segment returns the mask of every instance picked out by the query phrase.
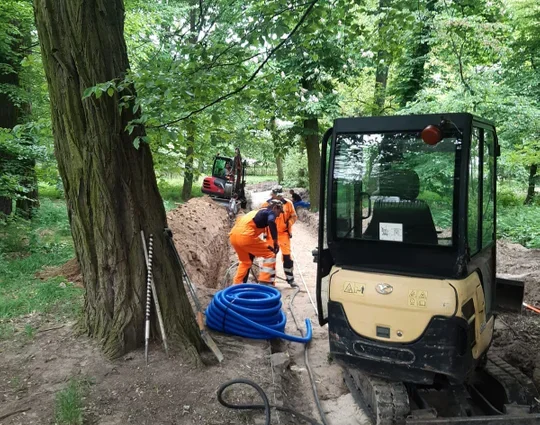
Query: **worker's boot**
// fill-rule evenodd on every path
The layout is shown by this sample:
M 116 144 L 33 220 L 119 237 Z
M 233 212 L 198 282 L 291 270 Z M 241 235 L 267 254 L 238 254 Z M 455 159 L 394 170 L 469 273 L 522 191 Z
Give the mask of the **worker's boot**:
M 295 288 L 299 286 L 295 283 L 293 272 L 293 268 L 294 264 L 292 259 L 290 255 L 283 255 L 283 267 L 285 274 L 287 283 L 292 287 Z

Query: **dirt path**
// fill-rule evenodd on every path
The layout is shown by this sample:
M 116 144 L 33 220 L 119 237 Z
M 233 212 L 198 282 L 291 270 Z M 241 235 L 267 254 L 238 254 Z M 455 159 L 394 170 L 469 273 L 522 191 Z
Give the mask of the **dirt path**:
M 294 302 L 294 311 L 298 319 L 303 322 L 303 318 L 309 318 L 313 326 L 313 339 L 309 348 L 309 359 L 315 378 L 319 397 L 330 425 L 366 425 L 370 423 L 366 415 L 356 404 L 344 383 L 341 367 L 329 361 L 328 329 L 319 325 L 315 308 L 312 301 L 316 304 L 315 292 L 316 272 L 316 265 L 313 261 L 312 251 L 317 245 L 317 236 L 310 226 L 298 221 L 293 228 L 292 248 L 295 265 L 295 278 L 301 289 Z M 300 344 L 288 343 L 288 350 L 291 357 L 289 396 L 288 400 L 297 405 L 302 404 L 309 406 L 310 414 L 317 419 L 318 413 L 314 400 L 308 374 L 304 362 L 304 349 Z M 286 283 L 282 282 L 277 285 L 282 291 L 286 304 L 293 290 L 288 288 Z M 297 333 L 296 327 L 292 318 L 288 312 L 287 332 L 292 333 Z M 306 291 L 306 286 L 311 298 Z
M 371 423 L 366 415 L 355 403 L 343 380 L 342 368 L 329 360 L 328 326 L 321 327 L 317 320 L 315 291 L 316 277 L 316 265 L 313 261 L 312 251 L 317 245 L 317 233 L 310 224 L 299 221 L 293 226 L 292 252 L 295 263 L 294 269 L 295 279 L 302 291 L 295 297 L 293 308 L 294 313 L 304 332 L 304 318 L 312 320 L 313 338 L 309 348 L 309 361 L 315 377 L 318 394 L 329 425 L 366 425 Z M 304 348 L 302 344 L 287 342 L 274 349 L 286 353 L 290 356 L 290 366 L 281 374 L 282 398 L 286 405 L 314 418 L 320 418 L 315 402 L 309 377 L 304 360 Z M 276 286 L 281 292 L 285 310 L 287 314 L 287 333 L 299 335 L 288 307 L 294 291 L 283 279 L 277 279 Z M 270 198 L 270 191 L 251 192 L 251 208 L 257 208 L 266 200 Z M 277 269 L 277 276 L 284 277 L 281 254 L 278 254 Z

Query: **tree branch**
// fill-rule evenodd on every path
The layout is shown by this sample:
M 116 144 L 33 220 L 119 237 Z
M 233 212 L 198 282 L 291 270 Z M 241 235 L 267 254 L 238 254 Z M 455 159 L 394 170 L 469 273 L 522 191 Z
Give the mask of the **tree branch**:
M 177 123 L 205 110 L 216 104 L 221 102 L 239 93 L 247 87 L 255 78 L 274 54 L 278 50 L 297 32 L 319 0 L 313 0 L 289 35 L 275 46 L 269 53 L 265 59 L 242 85 L 235 89 L 209 103 L 204 106 L 197 109 L 180 118 L 168 122 L 157 126 L 150 126 L 147 128 L 160 128 Z

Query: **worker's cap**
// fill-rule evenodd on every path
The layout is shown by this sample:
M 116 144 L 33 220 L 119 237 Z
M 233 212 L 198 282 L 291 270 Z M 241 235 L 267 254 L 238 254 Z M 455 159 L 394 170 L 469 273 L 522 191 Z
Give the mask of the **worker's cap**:
M 280 200 L 272 199 L 267 203 L 269 204 L 269 208 L 275 208 L 275 207 L 280 209 L 283 210 L 283 204 Z
M 282 196 L 283 194 L 283 187 L 280 185 L 275 185 L 274 187 L 273 185 L 272 192 L 273 194 L 278 196 Z

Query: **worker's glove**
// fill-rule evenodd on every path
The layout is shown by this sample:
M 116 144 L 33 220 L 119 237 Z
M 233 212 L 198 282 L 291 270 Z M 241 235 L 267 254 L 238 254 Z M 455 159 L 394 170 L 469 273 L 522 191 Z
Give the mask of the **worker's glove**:
M 278 253 L 280 248 L 279 247 L 278 243 L 274 243 L 273 251 L 276 255 Z
M 287 232 L 289 239 L 292 239 L 292 234 L 288 229 Z

